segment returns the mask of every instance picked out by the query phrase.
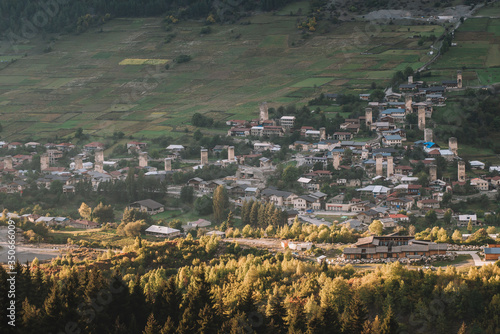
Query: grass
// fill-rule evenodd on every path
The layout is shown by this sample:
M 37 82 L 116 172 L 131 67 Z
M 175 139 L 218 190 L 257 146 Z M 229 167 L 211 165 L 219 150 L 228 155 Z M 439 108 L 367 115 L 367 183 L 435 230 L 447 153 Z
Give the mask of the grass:
M 451 261 L 436 261 L 431 263 L 432 266 L 437 267 L 444 267 L 452 265 L 453 266 L 473 266 L 474 262 L 471 255 L 467 254 L 459 254 L 461 255 L 457 255 L 455 259 Z
M 96 29 L 77 36 L 63 35 L 53 45 L 54 52 L 25 57 L 15 53 L 2 55 L 0 59 L 18 59 L 0 71 L 0 91 L 10 91 L 2 100 L 2 139 L 11 141 L 24 139 L 31 135 L 33 140 L 65 136 L 81 125 L 96 141 L 118 129 L 128 136 L 150 138 L 163 135 L 179 138 L 185 136 L 184 129 L 193 130 L 189 125 L 191 116 L 196 112 L 205 114 L 213 110 L 223 110 L 216 116 L 218 120 L 255 118 L 260 102 L 267 101 L 270 107 L 292 104 L 303 104 L 320 93 L 367 92 L 373 80 L 382 86 L 389 81 L 395 69 L 403 69 L 408 66 L 415 68 L 425 60 L 427 48 L 417 48 L 406 38 L 414 32 L 439 34 L 441 26 L 382 26 L 383 31 L 366 39 L 364 22 L 347 22 L 340 25 L 332 25 L 329 33 L 313 33 L 305 40 L 296 26 L 297 17 L 288 15 L 301 9 L 304 14 L 310 9 L 307 1 L 291 3 L 276 15 L 266 13 L 244 18 L 243 22 L 251 21 L 250 25 L 231 24 L 220 26 L 214 25 L 211 35 L 199 36 L 203 23 L 181 22 L 175 25 L 172 32 L 177 36 L 165 45 L 160 18 L 126 19 L 115 19 L 102 26 L 102 34 Z M 181 54 L 188 54 L 193 58 L 190 62 L 181 64 L 168 62 Z M 359 54 L 380 45 L 384 46 L 380 54 L 368 55 Z M 58 115 L 71 114 L 71 118 L 46 119 L 47 111 Z M 495 62 L 497 49 L 492 49 L 491 63 Z M 207 135 L 220 133 L 219 129 L 215 130 L 207 129 Z M 353 45 L 352 41 L 362 39 L 363 45 Z M 165 69 L 165 63 L 170 63 L 170 69 Z M 339 111 L 333 107 L 327 111 Z

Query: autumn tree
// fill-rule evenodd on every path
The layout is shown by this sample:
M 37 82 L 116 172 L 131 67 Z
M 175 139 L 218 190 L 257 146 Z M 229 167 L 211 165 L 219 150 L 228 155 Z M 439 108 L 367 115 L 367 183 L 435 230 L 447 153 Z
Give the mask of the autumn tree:
M 381 221 L 379 220 L 375 220 L 369 225 L 369 229 L 371 233 L 376 235 L 379 236 L 383 234 L 383 225 Z
M 83 201 L 78 211 L 80 215 L 83 219 L 91 220 L 92 214 L 92 210 L 90 206 L 89 206 L 84 202 Z

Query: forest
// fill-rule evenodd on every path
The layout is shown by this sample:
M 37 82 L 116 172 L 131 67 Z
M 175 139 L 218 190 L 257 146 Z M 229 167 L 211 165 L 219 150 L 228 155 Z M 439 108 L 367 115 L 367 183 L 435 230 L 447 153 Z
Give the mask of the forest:
M 188 238 L 153 243 L 137 238 L 135 244 L 124 248 L 120 255 L 108 250 L 96 261 L 67 256 L 42 265 L 36 260 L 27 266 L 16 264 L 16 285 L 17 333 L 39 333 L 42 327 L 47 333 L 323 333 L 498 333 L 500 326 L 500 267 L 493 265 L 459 271 L 451 266 L 437 271 L 407 268 L 398 262 L 368 270 L 356 271 L 349 265 L 343 267 L 299 261 L 290 252 L 273 254 L 263 250 L 245 249 L 233 243 L 224 243 L 214 237 L 205 237 L 195 240 Z M 6 318 L 7 272 L 0 268 L 0 316 Z M 13 333 L 3 321 L 1 333 Z
M 0 2 L 0 34 L 10 32 L 17 34 L 26 34 L 30 31 L 39 30 L 50 33 L 56 33 L 82 31 L 82 27 L 89 24 L 102 22 L 107 17 L 153 17 L 161 15 L 171 15 L 177 19 L 205 19 L 211 14 L 214 21 L 224 21 L 236 19 L 252 10 L 260 9 L 266 11 L 277 9 L 292 1 L 289 0 L 264 0 L 260 1 L 238 0 L 232 1 L 210 0 L 128 0 L 120 1 L 114 0 L 110 1 L 102 0 L 50 0 L 46 1 L 26 0 L 5 0 Z

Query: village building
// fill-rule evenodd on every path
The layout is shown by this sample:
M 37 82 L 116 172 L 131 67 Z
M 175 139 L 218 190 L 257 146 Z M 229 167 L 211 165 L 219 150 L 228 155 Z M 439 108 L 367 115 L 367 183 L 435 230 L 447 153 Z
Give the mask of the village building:
M 130 204 L 128 205 L 129 209 L 135 209 L 146 212 L 151 215 L 153 215 L 164 211 L 164 205 L 150 199 L 144 199 L 146 200 L 137 201 Z
M 351 247 L 345 248 L 343 251 L 343 256 L 347 259 L 371 259 L 402 258 L 409 258 L 418 259 L 424 256 L 441 255 L 446 254 L 447 248 L 447 244 L 437 244 L 433 242 L 416 240 L 410 236 L 374 236 L 361 238 Z
M 170 238 L 174 238 L 180 236 L 181 233 L 180 230 L 162 226 L 154 225 L 152 225 L 145 230 L 146 235 L 148 235 L 157 237 Z

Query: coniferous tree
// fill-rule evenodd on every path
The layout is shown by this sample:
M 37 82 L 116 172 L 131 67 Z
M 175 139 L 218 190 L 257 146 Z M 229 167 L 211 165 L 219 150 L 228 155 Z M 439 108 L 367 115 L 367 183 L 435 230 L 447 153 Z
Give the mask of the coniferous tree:
M 162 334 L 175 334 L 177 329 L 177 327 L 172 319 L 172 317 L 168 316 L 166 321 L 160 332 Z
M 268 333 L 274 333 L 279 334 L 287 332 L 287 328 L 285 320 L 286 316 L 286 310 L 282 302 L 277 294 L 270 297 L 269 306 L 269 316 Z
M 127 326 L 120 320 L 120 316 L 117 316 L 113 327 L 113 334 L 128 334 L 129 332 Z
M 215 221 L 218 223 L 222 222 L 224 220 L 226 212 L 229 206 L 229 200 L 226 189 L 223 185 L 219 185 L 214 191 L 213 196 L 213 212 Z
M 343 333 L 350 334 L 354 334 L 362 332 L 363 324 L 366 319 L 366 310 L 364 306 L 358 296 L 354 296 L 351 301 L 349 306 L 342 315 L 342 327 Z
M 40 328 L 43 328 L 44 324 L 44 316 L 41 309 L 38 308 L 34 305 L 29 303 L 27 297 L 22 304 L 22 316 L 21 320 L 22 324 L 22 332 L 28 334 L 36 334 L 40 332 Z
M 386 314 L 382 323 L 380 327 L 380 334 L 396 334 L 399 328 L 399 325 L 393 314 L 392 308 L 389 304 L 389 306 L 387 309 Z
M 306 329 L 306 318 L 305 314 L 304 309 L 300 301 L 290 303 L 290 308 L 288 313 L 288 317 L 287 321 L 289 330 L 288 333 L 303 333 Z
M 154 315 L 155 314 L 151 313 L 148 318 L 147 323 L 145 329 L 141 332 L 144 334 L 156 334 L 160 333 L 161 328 L 158 324 L 154 317 Z
M 63 306 L 62 302 L 60 298 L 60 292 L 58 287 L 55 282 L 52 286 L 48 296 L 45 300 L 44 305 L 45 320 L 44 327 L 47 332 L 56 331 L 60 328 L 57 327 L 60 325 L 59 321 L 63 315 Z
M 198 329 L 197 333 L 202 334 L 216 334 L 219 328 L 218 323 L 215 317 L 215 314 L 212 307 L 207 303 L 200 311 L 198 315 L 199 320 L 198 321 Z

